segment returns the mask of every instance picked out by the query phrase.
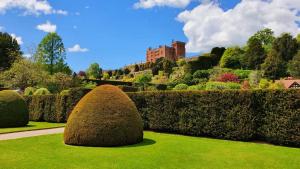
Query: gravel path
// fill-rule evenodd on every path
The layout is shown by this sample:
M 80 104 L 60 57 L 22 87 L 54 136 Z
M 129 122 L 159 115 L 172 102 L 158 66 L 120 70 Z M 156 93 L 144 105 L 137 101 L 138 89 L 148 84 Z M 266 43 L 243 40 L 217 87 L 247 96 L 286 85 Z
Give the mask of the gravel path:
M 64 131 L 64 127 L 60 128 L 48 129 L 39 130 L 29 131 L 19 132 L 3 134 L 0 134 L 0 141 L 3 140 L 9 140 L 21 138 L 31 137 L 45 135 L 56 134 L 63 133 Z

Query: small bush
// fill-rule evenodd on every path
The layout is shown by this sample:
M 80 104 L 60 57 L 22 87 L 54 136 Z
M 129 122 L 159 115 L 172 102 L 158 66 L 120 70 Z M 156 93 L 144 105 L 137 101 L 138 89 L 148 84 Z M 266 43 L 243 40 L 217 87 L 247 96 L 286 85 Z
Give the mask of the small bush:
M 227 90 L 225 89 L 229 90 L 228 89 L 236 90 L 241 89 L 241 85 L 237 83 L 232 83 L 216 82 L 208 82 L 206 85 L 206 90 Z
M 200 84 L 198 85 L 189 86 L 188 89 L 189 90 L 205 90 L 206 86 L 206 84 Z
M 262 89 L 268 89 L 270 87 L 271 83 L 266 79 L 261 79 L 259 83 L 259 88 Z
M 71 90 L 64 90 L 60 92 L 60 95 L 69 95 L 70 91 Z
M 176 85 L 173 89 L 174 90 L 184 90 L 188 89 L 189 86 L 185 84 L 180 84 Z
M 32 87 L 27 87 L 24 92 L 24 96 L 30 96 L 34 94 L 36 90 L 36 88 Z
M 225 74 L 221 74 L 217 79 L 217 81 L 222 82 L 231 82 L 238 83 L 239 81 L 238 75 L 237 77 L 235 74 L 231 73 L 223 73 Z
M 45 88 L 40 88 L 36 90 L 33 95 L 47 95 L 51 94 L 49 90 Z
M 252 71 L 250 70 L 245 70 L 237 69 L 239 70 L 234 70 L 234 72 L 233 73 L 238 76 L 239 79 L 247 79 Z
M 27 106 L 25 101 L 23 97 L 21 96 L 16 92 L 6 90 L 8 91 L 0 91 L 0 128 L 15 127 L 19 127 L 26 126 L 28 123 L 29 119 L 29 115 Z
M 193 74 L 193 78 L 204 79 L 209 79 L 210 73 L 210 71 L 208 70 L 198 70 Z

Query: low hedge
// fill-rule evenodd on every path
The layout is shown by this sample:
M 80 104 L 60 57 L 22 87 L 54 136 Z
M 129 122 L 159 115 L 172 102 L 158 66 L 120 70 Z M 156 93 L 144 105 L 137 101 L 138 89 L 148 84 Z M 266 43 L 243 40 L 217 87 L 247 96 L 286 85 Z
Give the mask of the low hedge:
M 143 119 L 145 129 L 166 132 L 176 133 L 195 136 L 204 136 L 225 139 L 246 141 L 255 140 L 266 141 L 275 144 L 300 147 L 300 90 L 260 90 L 252 91 L 230 90 L 222 91 L 176 91 L 154 92 L 148 92 L 128 93 L 129 97 L 134 101 Z M 26 97 L 29 107 L 31 120 L 42 120 L 54 122 L 64 122 L 75 105 L 88 91 L 76 90 L 72 91 L 69 96 L 34 96 Z

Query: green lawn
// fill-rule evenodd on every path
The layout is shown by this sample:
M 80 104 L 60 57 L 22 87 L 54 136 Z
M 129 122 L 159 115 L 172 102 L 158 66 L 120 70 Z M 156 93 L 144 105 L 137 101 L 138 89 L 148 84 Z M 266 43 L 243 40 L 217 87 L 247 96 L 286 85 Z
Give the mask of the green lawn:
M 17 168 L 28 169 L 72 169 L 92 169 L 105 168 L 136 169 L 157 169 L 162 168 L 166 169 L 215 168 L 244 168 L 264 168 L 269 169 L 278 168 L 282 169 L 287 168 L 299 168 L 300 164 L 300 149 L 283 147 L 264 144 L 246 143 L 184 136 L 149 132 L 145 132 L 145 141 L 140 144 L 131 146 L 115 148 L 102 148 L 65 146 L 61 134 L 36 137 L 5 141 L 0 141 L 0 169 L 7 169 Z
M 63 123 L 56 123 L 40 122 L 29 122 L 29 124 L 28 125 L 24 127 L 10 128 L 0 128 L 0 134 L 5 133 L 15 132 L 22 131 L 27 131 L 34 130 L 45 129 L 61 127 L 63 127 L 66 125 Z

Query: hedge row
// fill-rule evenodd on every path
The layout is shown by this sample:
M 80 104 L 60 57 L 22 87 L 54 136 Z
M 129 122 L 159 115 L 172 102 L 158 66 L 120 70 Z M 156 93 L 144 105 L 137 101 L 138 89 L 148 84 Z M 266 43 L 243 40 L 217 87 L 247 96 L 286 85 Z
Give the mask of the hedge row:
M 281 145 L 296 146 L 300 146 L 300 90 L 288 90 L 264 91 L 258 90 L 256 91 L 179 91 L 157 92 L 150 92 L 128 93 L 129 97 L 134 101 L 144 121 L 144 128 L 150 130 L 176 133 L 195 136 L 203 136 L 224 139 L 248 141 L 253 140 L 259 140 Z M 42 120 L 54 122 L 64 122 L 75 105 L 86 92 L 80 90 L 71 92 L 69 96 L 38 96 L 28 97 L 27 101 L 29 105 L 31 120 Z

